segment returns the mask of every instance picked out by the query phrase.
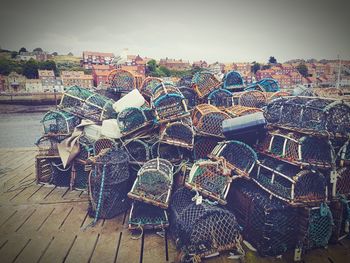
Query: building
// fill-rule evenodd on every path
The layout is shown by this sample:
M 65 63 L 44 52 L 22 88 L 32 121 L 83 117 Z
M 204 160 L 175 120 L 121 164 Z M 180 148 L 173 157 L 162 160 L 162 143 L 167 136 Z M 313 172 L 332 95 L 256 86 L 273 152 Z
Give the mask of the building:
M 16 57 L 20 60 L 27 61 L 31 59 L 33 59 L 41 62 L 46 61 L 52 58 L 52 55 L 51 55 L 44 51 L 34 51 L 32 52 L 22 52 Z
M 135 76 L 139 76 L 143 78 L 145 78 L 146 68 L 146 60 L 145 60 L 138 55 L 124 55 L 122 59 L 117 63 L 117 68 L 129 71 L 135 75 Z
M 256 73 L 256 79 L 259 80 L 266 78 L 272 78 L 273 75 L 277 75 L 274 70 L 270 69 L 265 69 L 267 70 L 258 70 Z
M 199 60 L 201 61 L 194 61 L 192 65 L 192 67 L 206 68 L 208 67 L 208 63 L 205 61 Z
M 288 87 L 292 86 L 292 79 L 289 75 L 285 75 L 277 74 L 276 75 L 272 75 L 271 77 L 276 80 L 279 84 L 280 87 L 283 88 L 290 88 Z
M 181 59 L 179 60 L 166 58 L 164 59 L 160 59 L 159 64 L 161 66 L 163 66 L 167 68 L 172 70 L 176 70 L 180 71 L 183 70 L 187 70 L 191 68 L 191 66 L 189 62 L 188 61 L 184 61 Z
M 56 79 L 55 75 L 53 70 L 38 70 L 38 75 L 39 79 L 43 81 L 44 80 L 52 80 Z
M 26 92 L 33 93 L 39 92 L 43 92 L 44 91 L 43 88 L 42 83 L 40 79 L 27 79 L 25 84 L 25 88 Z
M 280 65 L 281 70 L 282 74 L 287 75 L 289 75 L 295 72 L 297 72 L 296 66 L 292 65 L 293 64 L 284 63 Z
M 233 63 L 233 70 L 237 71 L 242 74 L 247 74 L 251 72 L 251 66 L 253 66 L 249 63 Z
M 0 92 L 4 92 L 7 88 L 6 83 L 6 77 L 4 75 L 0 75 Z
M 302 78 L 303 78 L 301 74 L 297 71 L 293 72 L 292 72 L 288 75 L 291 77 L 291 81 L 292 85 L 302 84 Z
M 83 54 L 82 62 L 82 66 L 86 69 L 92 69 L 92 66 L 95 65 L 111 65 L 115 57 L 113 53 L 94 52 L 90 51 L 84 51 Z
M 17 57 L 18 60 L 25 61 L 29 61 L 31 59 L 36 60 L 36 56 L 33 53 L 29 52 L 21 52 Z
M 7 76 L 5 85 L 6 87 L 6 92 L 24 92 L 26 91 L 26 87 L 25 85 L 26 81 L 26 77 L 22 75 L 15 72 L 12 72 Z
M 93 65 L 92 68 L 92 75 L 95 88 L 96 87 L 100 85 L 107 85 L 108 83 L 108 76 L 111 71 L 116 68 L 112 65 Z
M 62 84 L 66 87 L 76 85 L 85 88 L 89 88 L 93 87 L 93 79 L 92 75 L 87 75 L 82 71 L 63 71 L 61 72 L 61 76 Z
M 323 77 L 329 70 L 325 64 L 319 63 L 315 63 L 311 66 L 315 69 L 316 77 Z
M 241 75 L 243 79 L 245 84 L 250 84 L 254 82 L 255 82 L 255 77 L 253 73 L 251 72 L 244 72 L 246 73 L 242 73 Z

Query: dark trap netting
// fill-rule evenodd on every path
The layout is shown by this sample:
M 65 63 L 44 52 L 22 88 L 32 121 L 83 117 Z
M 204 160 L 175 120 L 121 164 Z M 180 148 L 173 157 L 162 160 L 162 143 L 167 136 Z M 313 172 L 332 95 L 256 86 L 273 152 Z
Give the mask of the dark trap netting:
M 128 153 L 130 158 L 130 163 L 133 164 L 142 164 L 146 162 L 151 159 L 151 148 L 149 144 L 142 140 L 136 139 L 128 141 L 124 145 L 124 147 Z
M 80 151 L 76 157 L 79 160 L 86 161 L 88 158 L 93 156 L 94 154 L 94 146 L 95 140 L 92 139 L 84 135 L 82 136 L 80 136 L 78 140 L 80 149 Z
M 51 163 L 50 158 L 38 156 L 36 156 L 35 168 L 36 172 L 36 179 L 37 183 L 39 183 L 50 184 L 52 181 L 52 175 L 53 169 Z
M 88 188 L 88 181 L 91 169 L 91 166 L 87 165 L 84 161 L 74 160 L 72 165 L 72 169 L 71 180 L 70 185 L 72 189 L 83 190 L 87 190 Z
M 226 197 L 232 180 L 230 170 L 226 167 L 226 163 L 222 160 L 217 161 L 205 160 L 201 160 L 194 163 L 188 176 L 186 180 L 185 186 L 189 188 L 197 191 L 203 195 L 224 205 L 226 204 Z
M 176 163 L 182 160 L 183 158 L 183 154 L 180 148 L 180 147 L 173 145 L 160 142 L 155 142 L 151 147 L 151 154 L 152 158 L 160 158 L 165 159 L 171 162 L 172 163 Z
M 342 167 L 344 168 L 339 168 L 336 172 L 336 180 L 334 181 L 335 191 L 335 195 L 342 195 L 349 196 L 350 194 L 350 168 L 348 167 Z
M 131 190 L 128 194 L 129 198 L 151 204 L 165 209 L 168 208 L 169 201 L 173 182 L 173 166 L 168 160 L 157 158 L 149 161 L 144 164 L 138 172 L 137 177 Z
M 131 107 L 123 110 L 118 114 L 117 120 L 119 127 L 120 130 L 122 134 L 126 135 L 136 131 L 148 125 L 153 124 L 154 118 L 153 112 L 149 109 L 148 108 L 136 107 Z
M 187 148 L 192 148 L 194 143 L 194 132 L 191 119 L 187 120 L 188 119 L 183 119 L 183 121 L 178 121 L 170 123 L 168 123 L 165 125 L 161 126 L 160 133 L 160 141 L 164 142 L 165 143 L 174 145 Z
M 114 148 L 116 147 L 116 144 L 114 140 L 107 138 L 105 138 L 101 137 L 95 141 L 93 147 L 94 145 L 94 155 L 96 155 L 100 154 L 102 150 Z
M 257 83 L 262 89 L 262 91 L 267 92 L 276 92 L 280 91 L 280 88 L 278 82 L 275 80 L 270 78 L 266 78 L 259 81 Z
M 271 199 L 269 195 L 251 181 L 242 179 L 238 179 L 233 181 L 231 189 L 228 198 L 228 207 L 236 216 L 238 223 L 243 229 L 243 238 L 256 248 L 259 254 L 265 256 L 277 256 L 289 250 L 293 250 L 303 241 L 305 234 L 305 229 L 300 228 L 300 215 L 302 208 L 294 208 L 275 198 Z
M 184 100 L 187 106 L 188 111 L 189 110 L 192 110 L 198 103 L 198 96 L 196 92 L 193 89 L 186 86 L 181 86 L 178 88 L 184 97 Z
M 251 114 L 258 112 L 260 112 L 263 110 L 256 108 L 252 107 L 248 107 L 237 105 L 233 105 L 235 106 L 225 108 L 224 111 L 232 117 L 232 118 L 236 117 L 243 116 Z
M 108 78 L 109 87 L 114 90 L 121 93 L 127 93 L 133 90 L 136 86 L 136 80 L 134 76 L 131 72 L 124 70 L 120 69 L 116 69 L 114 70 L 113 70 L 109 73 Z
M 345 142 L 340 142 L 341 144 L 339 147 L 335 146 L 337 154 L 336 159 L 337 157 L 337 161 L 341 167 L 345 166 L 349 166 L 350 162 L 350 140 L 346 140 Z M 334 144 L 339 144 L 339 142 L 337 143 L 335 142 Z
M 72 133 L 75 127 L 80 124 L 80 118 L 70 113 L 58 110 L 49 110 L 43 117 L 41 121 L 42 124 L 44 129 L 44 133 L 47 134 L 68 134 Z
M 128 223 L 129 230 L 138 229 L 164 229 L 168 227 L 169 223 L 168 216 L 166 210 L 160 208 L 155 206 L 135 201 L 132 205 L 130 212 Z
M 261 108 L 265 106 L 266 104 L 266 97 L 264 92 L 253 90 L 254 91 L 249 91 L 239 92 L 233 93 L 233 98 L 232 96 L 233 101 L 233 105 L 239 105 L 247 107 Z
M 146 99 L 150 100 L 153 94 L 153 91 L 162 81 L 163 83 L 162 79 L 154 77 L 147 77 L 143 82 L 140 88 L 140 92 Z
M 240 234 L 240 228 L 234 215 L 229 211 L 219 206 L 212 205 L 204 201 L 200 204 L 197 205 L 192 199 L 195 193 L 185 188 L 181 188 L 173 194 L 170 206 L 170 213 L 171 231 L 176 241 L 176 245 L 185 255 L 201 257 L 207 256 L 222 251 L 231 250 L 235 248 L 240 249 L 240 243 L 241 239 Z
M 256 152 L 248 145 L 242 142 L 233 140 L 229 141 L 219 142 L 213 150 L 209 156 L 210 157 L 216 159 L 224 159 L 227 163 L 227 167 L 232 170 L 233 175 L 238 175 L 249 176 L 249 175 L 257 161 L 258 158 Z
M 267 107 L 264 115 L 268 122 L 275 125 L 284 126 L 306 132 L 340 134 L 345 135 L 350 132 L 350 105 L 343 101 L 338 101 L 331 99 L 327 99 L 311 97 L 282 97 L 270 102 Z
M 71 165 L 66 166 L 68 167 L 63 167 L 63 165 L 60 159 L 52 159 L 51 158 L 50 163 L 52 167 L 52 179 L 51 183 L 55 185 L 55 186 L 64 187 L 68 187 L 70 186 L 71 176 Z
M 232 94 L 230 91 L 223 89 L 218 89 L 211 92 L 208 97 L 208 104 L 213 105 L 217 107 L 229 107 L 233 105 Z
M 256 172 L 250 174 L 253 180 L 269 193 L 291 204 L 302 203 L 306 204 L 325 201 L 327 197 L 327 193 L 326 178 L 319 172 L 312 170 L 302 170 L 298 167 L 271 157 L 263 155 L 261 155 L 257 164 Z
M 350 199 L 345 197 L 345 195 L 341 195 L 336 199 L 331 201 L 330 206 L 331 211 L 333 216 L 334 225 L 332 233 L 331 240 L 329 240 L 333 243 L 336 243 L 346 237 L 349 237 L 350 212 Z
M 239 72 L 235 71 L 231 71 L 227 73 L 226 73 L 223 79 L 223 87 L 226 89 L 233 90 L 241 88 L 244 86 L 244 82 L 242 77 Z
M 82 88 L 77 86 L 72 86 L 65 91 L 61 99 L 59 107 L 62 110 L 70 113 L 82 118 L 88 119 L 96 122 L 100 122 L 106 119 L 116 118 L 116 113 L 112 107 L 113 101 L 99 94 L 93 92 L 87 89 Z
M 36 156 L 36 163 L 35 167 L 36 171 L 36 177 L 37 183 L 52 184 L 61 187 L 67 187 L 70 185 L 71 173 L 71 166 L 64 168 L 61 162 L 60 158 L 59 158 Z
M 206 159 L 208 158 L 208 154 L 210 154 L 220 140 L 219 138 L 211 137 L 196 137 L 193 149 L 193 159 L 196 160 L 202 159 Z
M 44 135 L 35 142 L 35 144 L 38 148 L 38 154 L 42 156 L 59 156 L 58 149 L 57 147 L 59 143 L 65 139 L 67 137 L 64 135 L 56 135 L 52 136 Z
M 214 90 L 218 88 L 221 83 L 220 82 L 213 73 L 206 71 L 200 71 L 202 72 L 197 72 L 192 78 L 192 82 L 191 84 L 193 88 L 201 99 L 204 97 Z

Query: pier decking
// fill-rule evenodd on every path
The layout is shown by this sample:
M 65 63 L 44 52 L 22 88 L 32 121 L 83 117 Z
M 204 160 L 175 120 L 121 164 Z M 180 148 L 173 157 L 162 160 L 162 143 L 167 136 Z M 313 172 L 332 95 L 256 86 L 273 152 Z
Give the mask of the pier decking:
M 143 262 L 148 263 L 165 262 L 176 262 L 176 252 L 174 242 L 168 237 L 168 261 L 165 246 L 165 239 L 153 233 L 146 232 L 143 238 L 132 240 L 127 227 L 128 212 L 111 220 L 99 220 L 96 227 L 83 228 L 93 220 L 87 216 L 88 196 L 84 191 L 71 191 L 67 188 L 51 187 L 36 184 L 34 167 L 35 149 L 29 148 L 20 149 L 0 149 L 0 262 L 97 262 L 101 263 L 108 262 Z M 307 253 L 304 258 L 304 262 L 308 263 L 315 262 L 339 263 L 344 262 L 350 262 L 350 240 L 346 239 L 325 249 L 317 249 Z M 288 255 L 280 259 L 274 258 L 262 258 L 247 250 L 245 262 L 290 262 L 293 255 Z M 206 260 L 204 262 L 240 262 L 237 260 L 227 259 L 227 254 L 222 256 Z

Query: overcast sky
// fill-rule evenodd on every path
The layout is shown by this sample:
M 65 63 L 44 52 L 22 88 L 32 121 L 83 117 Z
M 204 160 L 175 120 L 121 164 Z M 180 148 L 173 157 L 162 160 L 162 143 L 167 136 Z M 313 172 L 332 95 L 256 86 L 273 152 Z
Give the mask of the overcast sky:
M 350 59 L 350 0 L 172 0 L 93 0 L 0 0 L 0 46 L 5 49 L 18 50 L 23 46 L 31 50 L 36 47 L 41 47 L 45 50 L 62 54 L 70 52 L 80 56 L 83 50 L 110 52 L 118 54 L 125 48 L 129 48 L 129 53 L 158 59 L 164 57 L 193 60 L 205 59 L 209 62 L 258 61 L 265 62 L 272 54 L 279 62 L 295 58 L 306 58 L 327 59 L 336 58 L 338 54 L 344 59 Z

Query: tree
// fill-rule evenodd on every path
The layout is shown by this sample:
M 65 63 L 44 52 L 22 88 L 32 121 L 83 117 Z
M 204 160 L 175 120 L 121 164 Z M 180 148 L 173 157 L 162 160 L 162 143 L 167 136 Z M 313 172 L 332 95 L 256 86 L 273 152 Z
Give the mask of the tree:
M 269 64 L 265 65 L 264 65 L 260 68 L 263 70 L 270 69 L 271 67 L 271 65 Z
M 33 79 L 38 78 L 38 68 L 39 70 L 38 64 L 35 60 L 31 59 L 25 63 L 23 67 L 23 75 L 30 79 Z
M 164 66 L 160 66 L 159 69 L 162 73 L 163 72 L 166 77 L 170 77 L 171 75 L 171 73 L 169 69 Z
M 260 63 L 253 62 L 253 65 L 251 67 L 251 73 L 252 71 L 255 75 L 257 71 L 261 69 L 261 67 Z
M 269 64 L 276 64 L 277 62 L 276 58 L 274 56 L 270 56 L 269 60 L 268 61 Z
M 8 59 L 4 58 L 1 57 L 0 60 L 0 74 L 3 75 L 7 75 L 11 72 L 10 61 Z
M 43 49 L 39 47 L 38 47 L 34 49 L 33 48 L 33 52 L 43 52 Z
M 308 75 L 308 70 L 307 66 L 303 63 L 300 63 L 296 68 L 300 74 L 304 77 L 307 77 Z
M 27 52 L 27 49 L 24 47 L 22 47 L 19 51 L 18 53 Z
M 147 64 L 146 73 L 150 74 L 155 72 L 156 70 L 157 65 L 155 60 L 153 59 L 147 62 Z

